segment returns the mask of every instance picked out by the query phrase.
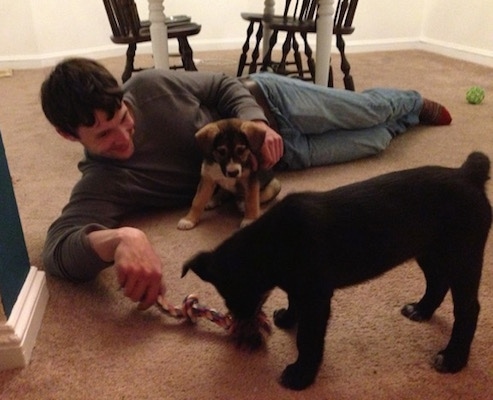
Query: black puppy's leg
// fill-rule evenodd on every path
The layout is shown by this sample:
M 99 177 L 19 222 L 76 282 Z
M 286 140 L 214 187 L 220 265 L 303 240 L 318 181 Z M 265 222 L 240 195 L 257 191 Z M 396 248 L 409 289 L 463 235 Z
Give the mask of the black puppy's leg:
M 426 280 L 426 289 L 425 293 L 420 301 L 416 303 L 411 303 L 406 305 L 401 309 L 401 313 L 408 318 L 414 321 L 424 321 L 429 320 L 435 311 L 441 304 L 449 288 L 449 278 L 447 272 L 448 266 L 444 264 L 444 260 L 440 257 L 434 254 L 429 254 L 419 258 L 417 261 L 423 272 Z
M 296 302 L 292 295 L 288 294 L 288 308 L 282 308 L 274 311 L 274 317 L 273 315 L 274 322 L 276 326 L 282 329 L 289 329 L 295 326 L 298 321 L 298 313 L 296 307 Z
M 454 305 L 454 322 L 450 340 L 446 348 L 437 354 L 434 362 L 434 366 L 437 371 L 442 372 L 454 373 L 460 371 L 467 363 L 469 356 L 471 344 L 476 330 L 478 317 L 480 309 L 478 298 L 478 293 L 481 274 L 482 262 L 482 257 L 471 257 L 466 261 L 455 263 L 453 281 L 451 285 L 452 296 Z
M 333 293 L 323 299 L 319 297 L 304 298 L 302 303 L 298 305 L 299 319 L 297 337 L 297 341 L 298 357 L 295 363 L 288 365 L 283 372 L 280 379 L 281 384 L 288 389 L 301 390 L 307 387 L 314 382 L 323 357 L 325 337 L 328 322 L 330 315 L 330 301 Z

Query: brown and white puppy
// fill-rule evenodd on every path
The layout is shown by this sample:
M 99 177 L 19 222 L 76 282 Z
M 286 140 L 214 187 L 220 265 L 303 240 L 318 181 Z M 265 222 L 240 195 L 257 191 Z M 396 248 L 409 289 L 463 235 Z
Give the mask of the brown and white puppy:
M 260 151 L 265 138 L 265 131 L 253 122 L 232 118 L 217 121 L 206 125 L 195 134 L 196 140 L 204 156 L 201 172 L 201 178 L 191 208 L 186 216 L 179 221 L 177 228 L 181 230 L 187 230 L 195 228 L 205 208 L 213 208 L 211 202 L 218 186 L 226 191 L 244 199 L 244 218 L 241 224 L 242 227 L 258 218 L 260 214 L 260 204 L 275 198 L 279 192 L 281 187 L 279 181 L 273 177 L 273 171 L 258 170 L 257 166 L 260 161 Z

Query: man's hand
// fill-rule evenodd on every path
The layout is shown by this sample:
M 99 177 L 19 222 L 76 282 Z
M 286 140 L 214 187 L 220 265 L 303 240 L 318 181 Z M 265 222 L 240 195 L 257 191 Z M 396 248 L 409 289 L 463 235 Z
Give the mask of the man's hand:
M 138 229 L 127 227 L 122 228 L 96 231 L 87 234 L 92 246 L 102 259 L 114 263 L 118 281 L 125 295 L 135 302 L 139 302 L 139 309 L 147 309 L 155 303 L 159 295 L 165 295 L 165 286 L 162 280 L 162 262 L 155 252 L 145 234 Z
M 256 123 L 266 130 L 265 139 L 261 149 L 262 161 L 260 168 L 265 169 L 269 169 L 273 167 L 280 160 L 284 153 L 284 147 L 282 138 L 279 134 L 263 121 L 259 121 Z

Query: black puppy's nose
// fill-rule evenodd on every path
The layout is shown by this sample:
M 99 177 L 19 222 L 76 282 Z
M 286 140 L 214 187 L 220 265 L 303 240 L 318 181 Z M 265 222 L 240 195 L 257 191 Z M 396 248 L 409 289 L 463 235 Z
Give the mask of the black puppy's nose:
M 239 171 L 237 170 L 233 170 L 231 171 L 227 171 L 227 176 L 230 177 L 234 178 L 238 176 L 239 175 Z

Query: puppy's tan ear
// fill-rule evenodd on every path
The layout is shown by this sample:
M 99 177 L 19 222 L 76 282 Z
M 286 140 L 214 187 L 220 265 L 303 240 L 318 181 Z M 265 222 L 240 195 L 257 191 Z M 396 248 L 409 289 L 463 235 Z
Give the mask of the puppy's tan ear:
M 195 137 L 198 145 L 203 154 L 208 155 L 212 153 L 213 149 L 212 145 L 215 136 L 219 133 L 220 129 L 217 123 L 213 122 L 206 125 L 198 131 L 196 132 Z
M 260 152 L 260 150 L 264 142 L 266 133 L 265 129 L 261 128 L 257 123 L 250 121 L 244 121 L 241 125 L 241 131 L 245 133 L 249 142 L 250 147 L 253 152 L 256 153 Z

